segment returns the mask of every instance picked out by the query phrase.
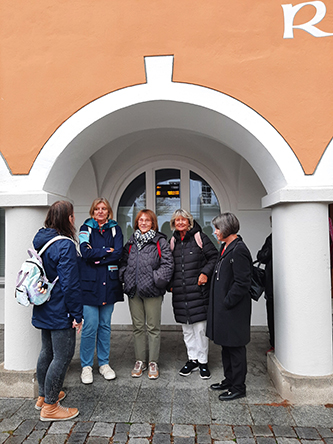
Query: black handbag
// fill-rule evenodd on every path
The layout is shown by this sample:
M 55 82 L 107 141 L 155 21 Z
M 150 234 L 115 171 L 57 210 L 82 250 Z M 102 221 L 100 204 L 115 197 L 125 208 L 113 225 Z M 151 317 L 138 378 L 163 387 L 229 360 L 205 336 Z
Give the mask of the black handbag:
M 265 270 L 262 268 L 260 268 L 261 264 L 259 261 L 255 261 L 254 263 L 253 261 L 252 276 L 250 292 L 251 298 L 257 302 L 265 290 Z

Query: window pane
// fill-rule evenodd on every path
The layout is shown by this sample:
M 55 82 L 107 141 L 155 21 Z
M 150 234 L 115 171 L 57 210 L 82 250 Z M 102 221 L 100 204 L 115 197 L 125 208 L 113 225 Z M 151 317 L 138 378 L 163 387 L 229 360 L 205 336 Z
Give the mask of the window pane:
M 133 232 L 135 218 L 139 211 L 146 208 L 146 188 L 145 173 L 143 173 L 135 178 L 128 186 L 122 196 L 118 208 L 117 217 L 117 221 L 122 230 L 125 244 Z
M 198 175 L 191 171 L 190 174 L 190 211 L 194 218 L 200 225 L 204 233 L 206 233 L 217 248 L 218 246 L 218 242 L 213 234 L 214 228 L 210 221 L 220 213 L 220 207 L 214 191 L 206 181 Z
M 0 277 L 4 277 L 5 265 L 5 213 L 4 209 L 0 209 Z
M 163 169 L 155 171 L 156 193 L 156 213 L 158 221 L 159 230 L 167 235 L 169 240 L 172 234 L 170 227 L 170 220 L 173 213 L 176 209 L 180 208 L 180 170 L 176 169 Z

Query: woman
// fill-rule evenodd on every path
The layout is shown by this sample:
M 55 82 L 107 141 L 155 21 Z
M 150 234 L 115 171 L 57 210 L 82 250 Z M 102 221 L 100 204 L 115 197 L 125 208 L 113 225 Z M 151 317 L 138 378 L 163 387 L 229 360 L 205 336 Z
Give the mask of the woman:
M 199 369 L 201 379 L 207 379 L 211 377 L 208 365 L 208 355 L 209 343 L 206 333 L 207 312 L 209 300 L 209 283 L 217 257 L 217 250 L 206 234 L 203 233 L 198 223 L 194 221 L 192 215 L 184 209 L 178 209 L 173 213 L 170 223 L 171 229 L 175 231 L 170 242 L 171 249 L 173 253 L 175 268 L 171 285 L 173 294 L 172 301 L 174 314 L 176 321 L 182 324 L 183 336 L 187 350 L 188 360 L 179 372 L 180 376 L 187 376 Z
M 111 316 L 114 309 L 114 304 L 118 301 L 123 301 L 122 287 L 119 278 L 118 264 L 122 253 L 123 243 L 123 237 L 121 229 L 113 219 L 113 213 L 109 202 L 104 198 L 96 198 L 93 202 L 89 211 L 90 216 L 80 228 L 79 238 L 82 257 L 81 266 L 81 282 L 83 297 L 83 309 L 84 323 L 81 338 L 80 355 L 82 371 L 81 376 L 82 383 L 90 385 L 93 381 L 93 366 L 95 347 L 96 345 L 99 373 L 107 380 L 112 380 L 116 378 L 116 374 L 109 364 L 111 325 Z
M 144 209 L 137 214 L 134 225 L 134 232 L 124 248 L 120 272 L 121 279 L 124 284 L 124 290 L 129 298 L 129 306 L 132 319 L 135 356 L 136 362 L 131 373 L 131 377 L 141 377 L 143 372 L 147 369 L 146 360 L 146 329 L 148 334 L 149 364 L 148 379 L 155 379 L 159 378 L 159 371 L 158 364 L 160 348 L 160 331 L 162 299 L 173 272 L 173 258 L 165 235 L 158 232 L 158 225 L 156 215 L 152 210 Z
M 73 205 L 65 201 L 57 201 L 50 207 L 45 222 L 45 227 L 40 229 L 33 240 L 34 248 L 38 251 L 50 240 L 60 234 L 69 238 L 57 240 L 46 249 L 42 256 L 44 268 L 48 279 L 53 282 L 58 275 L 59 278 L 52 290 L 50 299 L 41 305 L 35 305 L 33 309 L 32 323 L 36 328 L 41 329 L 42 341 L 42 347 L 37 364 L 37 377 L 39 389 L 39 395 L 35 408 L 40 411 L 40 419 L 44 421 L 51 421 L 68 420 L 76 417 L 79 413 L 78 408 L 65 408 L 61 406 L 59 401 L 65 397 L 65 393 L 61 390 L 65 375 L 75 351 L 75 331 L 80 332 L 82 325 L 82 312 L 81 293 L 76 248 L 74 243 L 75 235 Z
M 213 275 L 210 294 L 210 298 L 207 327 L 207 334 L 210 339 L 222 346 L 222 360 L 225 378 L 221 383 L 212 384 L 211 389 L 224 391 L 218 396 L 221 401 L 225 401 L 246 397 L 246 388 L 245 381 L 247 370 L 246 345 L 250 340 L 250 330 L 251 300 L 249 291 L 251 286 L 252 264 L 251 254 L 241 238 L 237 234 L 239 230 L 239 221 L 233 213 L 224 213 L 214 218 L 212 222 L 215 227 L 214 233 L 219 241 L 223 243 Z

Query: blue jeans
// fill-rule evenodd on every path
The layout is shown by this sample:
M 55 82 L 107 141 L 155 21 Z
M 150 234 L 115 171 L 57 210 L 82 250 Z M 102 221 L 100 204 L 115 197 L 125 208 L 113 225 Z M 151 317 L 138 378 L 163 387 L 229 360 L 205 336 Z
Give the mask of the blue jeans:
M 114 309 L 114 304 L 98 306 L 93 306 L 83 305 L 83 312 L 84 322 L 81 335 L 80 358 L 82 367 L 89 366 L 93 366 L 95 347 L 96 345 L 98 362 L 99 366 L 101 366 L 109 363 L 111 327 L 111 316 Z
M 38 359 L 36 372 L 39 388 L 39 396 L 45 397 L 45 403 L 50 404 L 54 404 L 57 402 L 59 393 L 62 387 L 66 372 L 74 354 L 76 337 L 76 330 L 72 328 L 68 329 L 56 330 L 50 330 L 42 329 L 41 333 L 42 337 L 42 348 Z

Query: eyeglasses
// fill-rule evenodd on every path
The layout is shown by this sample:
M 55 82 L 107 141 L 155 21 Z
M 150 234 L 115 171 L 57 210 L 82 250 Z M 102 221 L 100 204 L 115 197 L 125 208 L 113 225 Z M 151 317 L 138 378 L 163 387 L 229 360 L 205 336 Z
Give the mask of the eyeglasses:
M 149 219 L 143 219 L 141 218 L 137 221 L 140 223 L 151 223 L 153 222 Z

